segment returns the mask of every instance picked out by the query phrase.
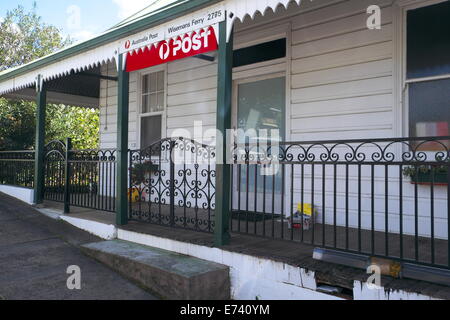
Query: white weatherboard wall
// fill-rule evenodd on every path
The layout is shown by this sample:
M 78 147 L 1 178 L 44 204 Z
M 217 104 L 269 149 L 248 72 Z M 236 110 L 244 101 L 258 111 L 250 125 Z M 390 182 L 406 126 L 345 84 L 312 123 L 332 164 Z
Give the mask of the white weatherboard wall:
M 100 99 L 100 148 L 104 149 L 117 147 L 117 115 L 118 111 L 117 106 L 118 99 L 117 95 L 118 89 L 117 82 L 113 81 L 101 80 Z M 137 103 L 136 99 L 137 85 L 137 73 L 130 73 L 130 80 L 129 105 L 129 139 L 129 148 L 136 149 L 137 129 L 136 121 L 137 113 Z M 111 63 L 110 64 L 102 66 L 102 74 L 114 77 L 118 76 L 115 64 Z
M 268 13 L 263 17 L 258 16 L 254 21 L 247 19 L 243 24 L 237 23 L 235 33 L 239 47 L 245 46 L 241 39 L 246 39 L 249 45 L 258 40 L 254 35 L 258 34 L 258 38 L 270 37 L 270 27 L 266 34 L 253 31 L 266 27 L 290 24 L 291 56 L 287 67 L 282 63 L 282 68 L 290 74 L 290 111 L 288 141 L 363 138 L 383 138 L 397 136 L 394 119 L 393 82 L 393 53 L 392 8 L 386 5 L 392 1 L 368 0 L 323 0 L 312 3 L 306 1 L 299 7 L 293 3 L 287 11 L 281 8 L 275 13 Z M 216 128 L 217 63 L 194 58 L 187 58 L 167 64 L 167 137 L 176 129 L 193 129 L 195 121 L 202 121 L 205 130 Z M 106 95 L 106 81 L 102 79 L 101 94 L 101 148 L 116 147 L 117 103 L 117 82 L 110 81 Z M 137 113 L 137 80 L 139 72 L 132 72 L 130 76 L 130 146 L 138 146 Z M 368 30 L 366 26 L 366 8 L 373 3 L 382 5 L 383 26 L 381 30 Z M 279 66 L 254 67 L 255 73 L 279 71 Z M 109 64 L 109 76 L 117 74 L 114 65 Z M 235 77 L 242 77 L 244 73 L 239 68 Z M 107 74 L 104 67 L 102 73 Z
M 168 64 L 167 77 L 167 118 L 162 120 L 165 122 L 166 132 L 163 136 L 170 137 L 175 130 L 184 129 L 189 131 L 194 139 L 194 121 L 202 121 L 204 130 L 215 129 L 216 125 L 217 66 L 217 62 L 210 62 L 194 58 L 186 58 L 186 59 L 173 62 Z M 100 106 L 100 148 L 115 148 L 117 144 L 117 82 L 101 80 Z M 134 149 L 139 149 L 138 125 L 137 121 L 138 113 L 138 78 L 141 73 L 137 71 L 130 73 L 129 118 L 129 148 Z M 109 64 L 108 69 L 108 76 L 117 76 L 114 64 Z M 106 67 L 103 67 L 102 73 L 106 75 Z
M 351 1 L 329 1 L 332 5 L 296 16 L 292 20 L 292 43 L 291 140 L 314 140 L 392 137 L 396 135 L 394 130 L 393 106 L 392 21 L 392 7 L 383 7 L 381 12 L 382 22 L 382 30 L 370 30 L 366 28 L 367 8 L 370 4 L 386 4 L 392 1 L 379 1 L 353 0 Z
M 235 45 L 240 47 L 270 40 L 279 29 L 285 28 L 290 46 L 287 60 L 260 64 L 235 70 L 234 79 L 240 79 L 266 73 L 285 72 L 288 84 L 287 141 L 387 138 L 403 136 L 402 109 L 399 99 L 401 89 L 396 88 L 394 75 L 396 69 L 395 48 L 402 45 L 395 36 L 396 24 L 400 24 L 391 0 L 319 0 L 314 2 L 304 1 L 299 7 L 292 2 L 287 11 L 280 7 L 276 13 L 269 12 L 263 17 L 258 14 L 254 20 L 248 19 L 235 25 Z M 204 131 L 215 128 L 216 117 L 217 73 L 217 63 L 193 58 L 188 58 L 167 64 L 167 89 L 166 136 L 170 136 L 176 129 L 187 129 L 192 133 L 195 121 L 202 121 Z M 108 95 L 108 113 L 105 109 L 106 93 L 106 82 L 102 80 L 101 147 L 116 147 L 117 84 L 111 81 Z M 325 204 L 326 222 L 333 223 L 333 174 L 331 168 L 327 168 L 326 191 L 326 203 L 322 204 L 322 169 L 315 168 L 315 204 L 321 215 Z M 400 177 L 398 167 L 391 167 L 388 174 L 389 196 L 389 228 L 391 232 L 398 232 L 400 223 L 399 214 Z M 385 168 L 377 167 L 375 171 L 375 230 L 385 230 Z M 434 191 L 435 203 L 435 237 L 447 239 L 446 187 L 436 186 Z M 405 233 L 414 234 L 414 186 L 405 178 L 403 184 L 403 220 Z M 130 148 L 138 147 L 137 104 L 137 84 L 138 72 L 132 72 L 130 82 Z M 369 167 L 362 167 L 362 228 L 371 228 L 371 173 Z M 419 235 L 429 236 L 431 231 L 430 214 L 429 187 L 419 186 Z M 349 169 L 349 224 L 354 228 L 358 222 L 358 170 L 354 166 Z M 338 224 L 344 225 L 346 212 L 345 171 L 341 166 L 337 174 L 337 208 Z M 366 25 L 368 6 L 378 4 L 382 9 L 382 30 L 369 30 Z M 312 173 L 308 165 L 305 172 L 305 202 L 310 203 L 312 192 L 311 185 Z M 300 200 L 300 169 L 294 173 L 294 198 Z M 296 209 L 286 200 L 287 215 Z M 371 154 L 375 149 L 368 147 L 367 152 Z M 115 71 L 111 64 L 110 76 Z M 245 196 L 241 204 L 246 207 Z M 254 201 L 250 199 L 250 210 Z M 108 129 L 103 128 L 107 122 Z
M 167 111 L 167 137 L 174 135 L 179 136 L 180 129 L 189 132 L 191 138 L 198 140 L 202 138 L 195 134 L 194 129 L 194 125 L 196 121 L 202 123 L 204 133 L 208 130 L 216 130 L 217 86 L 217 62 L 211 62 L 195 58 L 186 58 L 188 59 L 179 60 L 168 64 Z

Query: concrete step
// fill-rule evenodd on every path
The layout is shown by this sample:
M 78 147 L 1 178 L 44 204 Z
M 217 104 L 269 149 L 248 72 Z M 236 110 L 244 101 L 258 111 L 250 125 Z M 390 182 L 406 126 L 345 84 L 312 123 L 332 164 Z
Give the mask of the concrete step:
M 113 240 L 87 244 L 82 246 L 83 251 L 90 256 L 106 265 L 165 299 L 176 300 L 230 300 L 230 284 L 229 267 L 215 263 L 146 246 L 118 240 Z

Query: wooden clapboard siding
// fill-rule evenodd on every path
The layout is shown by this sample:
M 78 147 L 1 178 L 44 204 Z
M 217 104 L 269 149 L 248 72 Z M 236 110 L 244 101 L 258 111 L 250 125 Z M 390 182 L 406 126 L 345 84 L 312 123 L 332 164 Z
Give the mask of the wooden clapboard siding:
M 182 60 L 173 62 L 168 64 L 167 113 L 167 132 L 169 136 L 175 132 L 178 136 L 184 129 L 187 135 L 197 140 L 201 139 L 204 132 L 209 129 L 215 129 L 216 123 L 217 75 L 217 62 L 211 62 L 195 58 L 189 58 Z M 203 128 L 201 132 L 194 134 L 194 127 L 196 123 L 201 124 Z
M 367 17 L 366 9 L 373 1 L 350 0 L 336 3 L 322 9 L 306 12 L 295 17 L 292 22 L 291 114 L 290 133 L 291 140 L 344 139 L 357 137 L 362 138 L 393 137 L 395 130 L 393 100 L 393 72 L 392 9 L 386 1 L 376 1 L 382 8 L 382 30 L 368 30 L 366 24 Z
M 117 95 L 117 82 L 111 81 L 101 80 L 100 95 L 100 148 L 116 148 L 117 146 Z M 130 121 L 129 122 L 129 147 L 133 148 L 136 142 L 137 134 L 138 133 L 136 120 L 137 114 L 137 75 L 133 72 L 130 76 L 130 84 L 129 107 L 130 112 L 129 117 Z M 110 64 L 102 66 L 102 75 L 117 76 L 117 72 L 115 64 L 111 63 Z
M 275 13 L 269 12 L 263 17 L 258 13 L 254 20 L 248 19 L 235 25 L 237 48 L 272 39 L 287 30 L 290 44 L 289 58 L 239 68 L 234 71 L 233 78 L 239 79 L 273 73 L 286 72 L 289 84 L 288 107 L 288 140 L 328 140 L 366 138 L 389 138 L 397 136 L 401 130 L 397 117 L 399 105 L 393 101 L 399 93 L 394 91 L 394 28 L 392 0 L 322 0 L 318 1 L 304 1 L 300 7 L 291 4 L 288 10 L 280 9 Z M 217 63 L 194 58 L 170 62 L 167 66 L 167 136 L 179 135 L 179 129 L 186 129 L 194 139 L 194 123 L 200 120 L 203 125 L 203 134 L 207 131 L 209 137 L 216 128 Z M 109 94 L 106 98 L 106 81 L 102 81 L 101 94 L 101 147 L 115 147 L 117 114 L 117 84 L 109 81 Z M 327 168 L 327 178 L 325 182 L 325 203 L 322 204 L 321 168 L 316 168 L 315 177 L 314 201 L 321 214 L 324 207 L 327 221 L 332 223 L 333 191 L 332 168 Z M 399 168 L 389 168 L 389 224 L 392 232 L 399 231 Z M 375 213 L 375 229 L 382 230 L 384 226 L 385 185 L 384 168 L 380 166 L 375 169 L 374 185 Z M 371 228 L 371 173 L 369 167 L 363 166 L 361 179 L 362 225 L 366 228 Z M 436 237 L 446 237 L 446 189 L 435 187 L 435 197 Z M 414 186 L 403 180 L 404 232 L 414 233 Z M 137 143 L 137 72 L 133 72 L 130 81 L 130 146 Z M 353 166 L 349 169 L 349 221 L 351 226 L 356 226 L 358 213 L 357 167 Z M 426 187 L 420 186 L 418 203 L 419 211 L 419 233 L 425 235 L 430 233 L 429 199 Z M 338 224 L 343 225 L 346 212 L 345 172 L 339 167 L 337 177 L 337 204 Z M 367 7 L 377 3 L 382 9 L 382 30 L 369 30 L 366 25 Z M 311 202 L 312 173 L 306 169 L 304 194 L 306 202 Z M 296 171 L 293 189 L 295 202 L 300 200 L 300 173 Z M 105 107 L 108 101 L 108 121 L 105 120 Z M 110 75 L 115 72 L 114 66 L 110 65 Z M 103 130 L 106 123 L 109 130 Z
M 259 66 L 249 70 L 240 68 L 234 73 L 234 78 L 289 69 L 291 73 L 289 135 L 290 140 L 310 139 L 351 138 L 355 136 L 369 138 L 394 136 L 395 129 L 393 103 L 393 68 L 392 9 L 389 1 L 349 0 L 325 0 L 314 3 L 305 3 L 298 7 L 291 5 L 288 10 L 281 9 L 274 13 L 269 13 L 264 17 L 257 16 L 254 22 L 248 19 L 242 23 L 237 23 L 236 32 L 239 36 L 239 46 L 255 41 L 251 27 L 261 28 L 265 25 L 287 23 L 291 25 L 291 61 Z M 196 121 L 201 121 L 206 129 L 215 127 L 215 116 L 217 88 L 217 63 L 194 58 L 188 58 L 169 63 L 167 67 L 167 136 L 176 129 L 184 129 L 192 130 Z M 109 80 L 108 98 L 106 98 L 106 81 L 102 81 L 101 92 L 101 145 L 112 146 L 116 132 L 116 116 L 117 84 Z M 132 72 L 130 82 L 130 146 L 136 145 L 138 128 L 137 121 L 137 72 Z M 382 7 L 382 30 L 368 30 L 366 26 L 367 7 L 375 3 Z M 115 74 L 115 66 L 109 64 L 109 75 Z M 108 119 L 106 124 L 105 109 L 106 101 L 108 105 Z M 107 123 L 108 131 L 103 130 Z

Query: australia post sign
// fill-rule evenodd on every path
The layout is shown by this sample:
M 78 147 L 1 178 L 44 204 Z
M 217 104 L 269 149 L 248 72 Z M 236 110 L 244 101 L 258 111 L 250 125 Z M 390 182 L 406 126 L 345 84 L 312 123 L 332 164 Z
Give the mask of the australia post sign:
M 218 22 L 225 20 L 224 12 L 220 6 L 178 19 L 160 28 L 141 33 L 135 36 L 125 40 L 120 43 L 120 53 L 126 54 L 126 71 L 130 72 L 154 66 L 172 61 L 213 51 L 218 49 L 218 43 L 217 34 Z
M 140 50 L 136 53 L 128 53 L 126 65 L 126 71 L 129 72 L 142 69 L 180 59 L 212 51 L 217 50 L 218 46 L 216 36 L 213 27 L 209 27 L 192 33 L 193 34 L 186 34 L 175 39 L 166 40 L 159 42 L 156 46 L 146 47 L 144 51 Z

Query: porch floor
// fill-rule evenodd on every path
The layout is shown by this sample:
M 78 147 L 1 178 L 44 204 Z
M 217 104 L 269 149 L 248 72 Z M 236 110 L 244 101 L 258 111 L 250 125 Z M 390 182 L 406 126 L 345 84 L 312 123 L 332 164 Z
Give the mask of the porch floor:
M 397 233 L 389 233 L 374 231 L 363 229 L 359 230 L 355 228 L 329 225 L 324 225 L 320 223 L 315 223 L 310 230 L 295 229 L 290 229 L 286 220 L 282 221 L 278 218 L 274 221 L 256 222 L 250 221 L 247 226 L 246 221 L 239 221 L 233 218 L 232 231 L 239 231 L 244 234 L 268 237 L 275 239 L 288 240 L 307 245 L 321 246 L 332 249 L 338 249 L 375 256 L 398 258 L 402 256 L 404 260 L 411 261 L 413 264 L 416 260 L 416 244 L 417 246 L 417 261 L 424 264 L 431 264 L 433 261 L 435 265 L 447 266 L 448 262 L 448 240 L 434 239 L 433 243 L 431 238 L 421 237 L 416 238 L 411 235 L 403 235 L 402 237 Z M 372 249 L 372 240 L 373 239 L 374 246 Z
M 223 250 L 264 258 L 314 271 L 318 283 L 338 286 L 352 290 L 354 286 L 354 281 L 366 282 L 368 276 L 364 270 L 318 261 L 312 258 L 314 247 L 311 243 L 302 243 L 298 241 L 289 241 L 291 233 L 286 224 L 283 228 L 286 234 L 285 239 L 257 237 L 245 234 L 232 232 L 230 245 L 222 247 Z M 189 243 L 210 247 L 214 247 L 213 234 L 182 229 L 173 228 L 135 221 L 131 221 L 121 229 Z M 450 287 L 415 280 L 399 279 L 383 276 L 382 285 L 385 289 L 400 290 L 417 293 L 443 299 L 450 299 Z M 83 208 L 71 207 L 70 216 L 78 218 L 109 224 L 115 224 L 115 217 L 112 213 Z M 404 257 L 414 257 L 414 237 L 405 236 L 404 243 Z M 447 251 L 447 241 L 436 240 L 435 246 L 436 252 L 436 262 L 443 261 L 444 254 L 439 254 Z M 383 253 L 385 234 L 380 232 L 375 232 L 376 248 L 380 248 L 380 254 Z M 349 248 L 357 248 L 357 229 L 349 229 Z M 421 238 L 419 242 L 419 249 L 422 255 L 429 251 L 430 242 Z M 322 244 L 322 226 L 317 224 L 315 230 L 316 245 Z M 45 207 L 61 211 L 64 207 L 61 203 L 46 201 Z M 329 241 L 326 237 L 327 244 L 332 244 L 333 226 L 326 226 L 325 231 Z M 338 238 L 337 243 L 345 245 L 344 228 L 338 227 Z M 389 234 L 389 242 L 398 243 L 399 239 L 398 235 Z M 304 240 L 311 239 L 312 230 L 304 231 Z M 395 256 L 400 248 L 391 246 L 390 253 Z M 295 230 L 294 237 L 299 240 L 301 230 Z M 370 231 L 363 231 L 363 238 L 372 236 Z M 281 230 L 281 223 L 277 221 L 275 230 Z M 249 222 L 249 230 L 254 230 L 254 225 Z M 367 243 L 362 245 L 363 249 L 367 247 Z M 273 231 L 268 227 L 268 234 Z M 272 221 L 268 222 L 272 227 Z M 238 222 L 234 221 L 234 225 Z
M 250 212 L 246 217 L 245 213 L 238 214 L 234 212 L 230 231 L 251 236 L 263 237 L 271 239 L 288 240 L 307 245 L 322 246 L 333 249 L 338 249 L 375 256 L 399 258 L 413 262 L 446 266 L 449 261 L 448 240 L 434 239 L 433 243 L 430 237 L 417 237 L 417 244 L 414 236 L 404 234 L 401 238 L 398 233 L 387 233 L 383 232 L 364 229 L 358 230 L 357 228 L 328 225 L 324 225 L 316 222 L 310 230 L 290 229 L 286 219 L 282 220 L 278 217 L 261 221 L 256 221 Z M 213 231 L 214 210 L 175 207 L 175 226 L 202 231 Z M 138 221 L 166 225 L 170 225 L 170 206 L 154 204 L 150 208 L 147 204 L 134 203 L 133 208 L 133 219 Z

